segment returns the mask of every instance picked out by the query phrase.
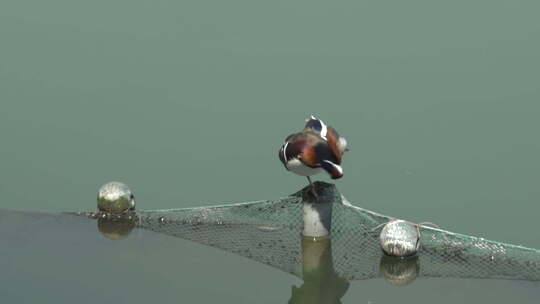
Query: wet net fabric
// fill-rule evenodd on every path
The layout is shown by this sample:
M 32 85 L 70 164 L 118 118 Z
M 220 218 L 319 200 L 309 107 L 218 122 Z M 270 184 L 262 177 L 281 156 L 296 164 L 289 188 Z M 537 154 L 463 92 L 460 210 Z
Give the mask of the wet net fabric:
M 426 226 L 420 226 L 420 247 L 417 255 L 418 259 L 419 277 L 487 278 L 494 279 L 514 279 L 540 281 L 540 254 L 539 250 L 487 240 L 477 237 L 459 234 Z M 384 224 L 393 218 L 385 216 L 354 206 L 340 204 L 334 210 L 334 215 L 338 218 L 333 223 L 332 239 L 334 250 L 334 259 L 335 267 L 340 274 L 351 279 L 364 279 L 380 276 L 380 264 L 375 262 L 382 259 L 383 254 L 379 244 L 379 234 Z
M 137 211 L 138 228 L 165 234 L 221 249 L 271 266 L 300 277 L 304 277 L 303 266 L 302 230 L 303 226 L 303 200 L 301 192 L 281 199 L 202 208 Z M 471 236 L 457 234 L 442 230 L 420 225 L 421 244 L 413 265 L 418 277 L 438 277 L 540 280 L 540 251 L 533 249 L 490 241 Z M 385 223 L 393 219 L 352 205 L 339 195 L 333 199 L 331 221 L 331 257 L 333 270 L 337 276 L 349 280 L 360 280 L 381 277 L 385 269 L 385 256 L 379 245 L 379 234 Z
M 299 275 L 302 262 L 301 253 L 302 207 L 301 197 L 289 197 L 282 199 L 203 208 L 150 211 L 138 212 L 139 222 L 138 227 L 160 233 L 166 234 L 228 251 L 271 266 L 295 275 Z

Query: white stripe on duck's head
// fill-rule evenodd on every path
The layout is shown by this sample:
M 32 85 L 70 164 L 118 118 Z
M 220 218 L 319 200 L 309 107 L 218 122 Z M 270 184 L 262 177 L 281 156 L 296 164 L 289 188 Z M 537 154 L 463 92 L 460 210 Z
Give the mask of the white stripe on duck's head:
M 306 119 L 306 122 L 305 129 L 309 129 L 320 135 L 324 140 L 327 140 L 327 136 L 328 128 L 326 124 L 321 120 L 317 118 L 313 115 L 311 115 L 310 119 Z

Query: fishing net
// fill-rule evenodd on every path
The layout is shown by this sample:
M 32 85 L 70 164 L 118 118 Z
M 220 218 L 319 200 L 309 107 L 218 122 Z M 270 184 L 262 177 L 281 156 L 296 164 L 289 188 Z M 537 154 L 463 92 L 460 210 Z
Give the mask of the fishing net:
M 331 217 L 330 236 L 322 239 L 306 238 L 302 234 L 305 225 L 303 208 L 306 197 L 307 189 L 281 199 L 199 208 L 138 211 L 133 217 L 136 227 L 188 240 L 221 249 L 276 268 L 306 280 L 313 273 L 322 269 L 328 276 L 346 280 L 361 280 L 383 277 L 401 286 L 418 277 L 486 278 L 495 279 L 540 280 L 540 251 L 459 234 L 419 224 L 420 246 L 416 255 L 408 258 L 392 258 L 384 255 L 379 242 L 379 235 L 385 224 L 394 218 L 378 214 L 352 205 L 331 184 L 317 183 L 317 188 L 325 188 L 331 196 Z M 121 216 L 115 216 L 110 221 L 119 221 Z

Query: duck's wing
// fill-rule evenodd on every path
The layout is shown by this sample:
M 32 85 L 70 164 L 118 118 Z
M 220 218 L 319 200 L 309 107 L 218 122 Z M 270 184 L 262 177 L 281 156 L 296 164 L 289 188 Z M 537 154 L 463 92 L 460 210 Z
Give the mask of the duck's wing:
M 321 143 L 316 145 L 314 149 L 318 158 L 318 162 L 323 169 L 330 175 L 332 179 L 337 179 L 343 177 L 343 170 L 340 164 L 340 159 L 337 158 L 334 152 L 328 143 Z
M 333 128 L 332 127 L 328 127 L 327 137 L 327 141 L 329 146 L 334 154 L 336 158 L 337 164 L 341 164 L 341 160 L 344 153 L 347 149 L 347 142 L 344 137 L 340 136 L 337 131 Z

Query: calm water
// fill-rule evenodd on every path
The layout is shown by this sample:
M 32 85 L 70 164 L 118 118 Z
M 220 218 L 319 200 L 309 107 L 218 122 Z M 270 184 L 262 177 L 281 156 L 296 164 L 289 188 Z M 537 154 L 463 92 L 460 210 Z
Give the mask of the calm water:
M 450 230 L 540 248 L 540 240 L 535 230 L 540 206 L 540 172 L 538 131 L 540 127 L 540 26 L 538 1 L 461 0 L 442 3 L 423 1 L 266 1 L 128 1 L 4 0 L 0 2 L 0 178 L 1 208 L 45 211 L 94 210 L 97 188 L 108 180 L 126 181 L 136 194 L 139 210 L 210 205 L 220 202 L 246 201 L 282 197 L 304 186 L 305 179 L 286 173 L 277 159 L 277 151 L 285 136 L 300 129 L 309 113 L 317 114 L 348 138 L 351 148 L 344 161 L 345 177 L 336 184 L 349 199 L 369 209 L 416 221 L 430 221 Z M 137 261 L 147 277 L 140 277 L 141 287 L 159 277 L 163 291 L 152 285 L 139 300 L 210 302 L 287 302 L 294 278 L 234 256 L 181 241 L 161 241 L 149 237 L 130 240 L 143 251 Z M 528 296 L 538 299 L 537 286 L 513 282 L 432 280 L 394 290 L 378 280 L 352 284 L 343 301 L 347 303 L 383 303 L 397 297 L 430 302 L 442 295 L 455 302 L 512 301 Z M 432 299 L 419 297 L 425 289 L 433 293 Z M 197 278 L 179 275 L 182 271 L 196 273 Z M 170 271 L 170 255 L 179 271 Z M 23 279 L 17 286 L 21 288 L 30 284 Z M 65 275 L 54 279 L 65 283 Z M 232 272 L 239 280 L 229 280 Z

